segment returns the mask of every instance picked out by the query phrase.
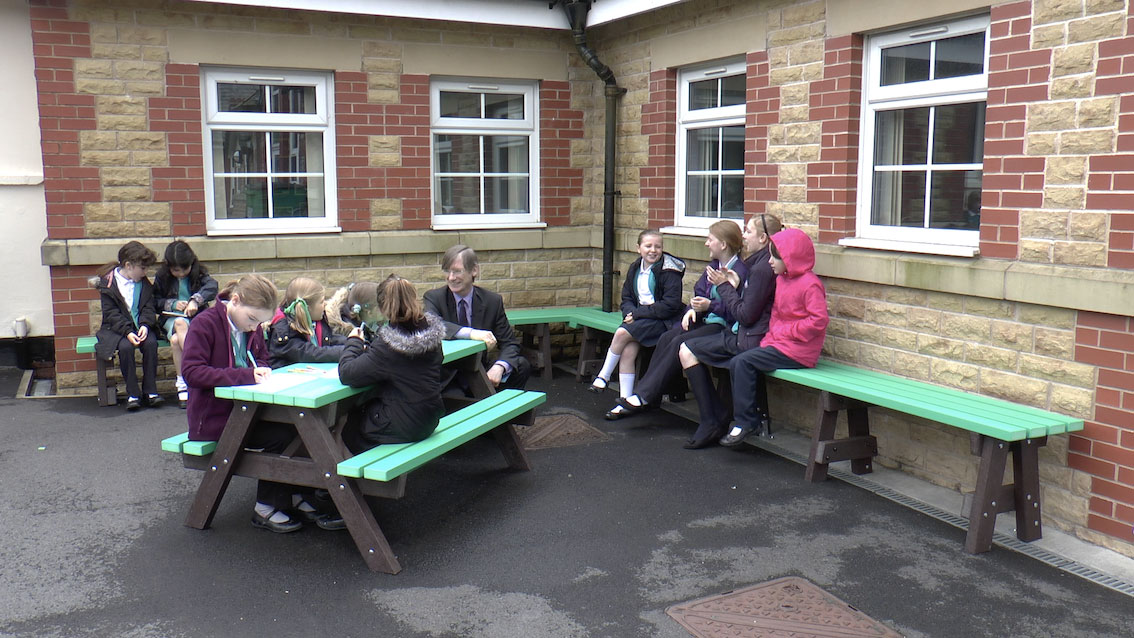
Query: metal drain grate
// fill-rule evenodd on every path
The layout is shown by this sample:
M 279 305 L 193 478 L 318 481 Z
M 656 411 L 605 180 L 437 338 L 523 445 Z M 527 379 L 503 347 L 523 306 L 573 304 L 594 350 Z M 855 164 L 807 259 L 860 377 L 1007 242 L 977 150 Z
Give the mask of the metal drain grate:
M 518 429 L 518 434 L 525 449 L 538 449 L 564 447 L 599 441 L 606 441 L 612 439 L 609 435 L 591 426 L 580 418 L 572 414 L 538 415 L 531 426 Z
M 723 636 L 751 638 L 790 636 L 798 638 L 902 638 L 900 634 L 802 578 L 786 577 L 765 583 L 670 607 L 666 612 L 692 634 L 700 638 Z
M 1018 552 L 1072 574 L 1134 598 L 1134 584 L 1108 575 L 1086 566 L 1010 536 L 998 532 L 993 535 L 993 543 Z M 843 469 L 829 466 L 828 475 L 930 516 L 964 530 L 968 531 L 968 519 L 917 500 Z M 752 440 L 753 444 L 772 453 L 806 466 L 808 458 L 779 446 L 765 439 Z

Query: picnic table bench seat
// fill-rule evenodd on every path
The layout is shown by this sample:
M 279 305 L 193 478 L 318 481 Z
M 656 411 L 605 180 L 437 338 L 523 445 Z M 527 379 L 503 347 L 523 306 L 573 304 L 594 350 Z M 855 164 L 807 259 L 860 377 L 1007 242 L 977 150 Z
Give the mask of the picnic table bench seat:
M 814 368 L 776 370 L 768 376 L 821 391 L 818 425 L 813 432 L 806 474 L 807 481 L 818 482 L 826 479 L 829 462 L 850 460 L 852 473 L 861 474 L 872 472 L 872 459 L 877 453 L 877 439 L 870 434 L 867 408 L 871 405 L 922 418 L 969 432 L 971 451 L 981 457 L 971 508 L 965 548 L 971 553 L 987 552 L 991 547 L 997 513 L 1016 510 L 1017 538 L 1026 542 L 1042 537 L 1038 452 L 1049 436 L 1082 430 L 1083 420 L 991 397 L 822 359 Z M 834 437 L 839 411 L 847 412 L 848 437 L 840 439 Z M 1003 484 L 1008 453 L 1013 457 L 1013 484 Z
M 534 332 L 524 334 L 524 348 L 534 355 L 533 366 L 541 368 L 543 379 L 551 380 L 550 323 L 564 323 L 571 328 L 583 327 L 583 336 L 576 368 L 576 381 L 581 380 L 588 367 L 600 362 L 600 334 L 613 334 L 622 323 L 623 316 L 619 310 L 606 312 L 597 307 L 547 307 L 513 309 L 506 312 L 510 323 L 514 326 L 534 326 Z M 534 338 L 539 340 L 538 347 L 534 343 Z
M 108 376 L 107 371 L 113 362 L 113 358 L 104 359 L 96 355 L 96 368 L 98 401 L 99 405 L 105 407 L 117 404 L 117 386 Z M 95 348 L 97 341 L 95 335 L 77 338 L 75 350 L 80 354 L 95 354 Z M 158 343 L 159 349 L 170 345 L 166 339 L 159 339 Z

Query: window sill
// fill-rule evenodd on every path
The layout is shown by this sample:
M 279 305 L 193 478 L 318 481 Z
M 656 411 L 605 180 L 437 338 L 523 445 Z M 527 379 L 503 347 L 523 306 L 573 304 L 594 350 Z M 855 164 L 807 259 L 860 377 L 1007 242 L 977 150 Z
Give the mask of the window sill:
M 975 257 L 979 255 L 979 248 L 975 246 L 936 244 L 894 240 L 853 237 L 838 240 L 839 246 L 910 253 L 960 257 Z
M 205 234 L 210 237 L 233 236 L 270 236 L 290 234 L 310 234 L 333 233 L 342 233 L 342 228 L 338 226 L 324 227 L 286 228 L 242 229 L 208 229 Z
M 664 235 L 676 235 L 703 238 L 707 238 L 708 234 L 708 227 L 673 226 L 665 226 L 658 230 Z
M 513 223 L 488 224 L 480 223 L 434 223 L 431 230 L 440 231 L 479 231 L 505 230 L 528 229 L 545 229 L 548 225 L 543 222 L 517 222 Z

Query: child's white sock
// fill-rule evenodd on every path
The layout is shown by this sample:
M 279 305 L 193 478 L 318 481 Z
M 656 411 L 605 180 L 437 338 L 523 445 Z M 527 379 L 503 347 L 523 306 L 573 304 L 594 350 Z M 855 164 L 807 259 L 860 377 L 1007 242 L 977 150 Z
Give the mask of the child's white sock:
M 284 523 L 289 521 L 290 519 L 286 513 L 280 511 L 268 504 L 257 502 L 254 507 L 254 511 L 261 517 L 267 517 L 271 515 L 268 520 L 274 523 Z
M 632 395 L 636 378 L 636 373 L 619 373 L 619 397 L 628 397 Z
M 317 510 L 305 501 L 302 495 L 298 494 L 293 494 L 292 496 L 293 506 L 303 512 L 313 512 Z
M 598 375 L 601 379 L 608 381 L 619 361 L 621 356 L 608 349 L 604 363 Z
M 187 385 L 183 379 L 182 375 L 178 375 L 175 381 L 175 387 L 178 392 L 182 392 L 187 391 Z

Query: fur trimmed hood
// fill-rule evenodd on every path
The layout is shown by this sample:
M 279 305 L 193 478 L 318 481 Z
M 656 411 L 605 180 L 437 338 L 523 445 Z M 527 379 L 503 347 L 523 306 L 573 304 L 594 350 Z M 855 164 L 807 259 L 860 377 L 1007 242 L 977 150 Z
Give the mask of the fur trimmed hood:
M 423 328 L 408 332 L 387 324 L 380 327 L 375 338 L 380 339 L 396 352 L 408 356 L 419 356 L 439 347 L 446 334 L 445 325 L 439 317 L 430 313 L 425 313 L 426 324 Z

